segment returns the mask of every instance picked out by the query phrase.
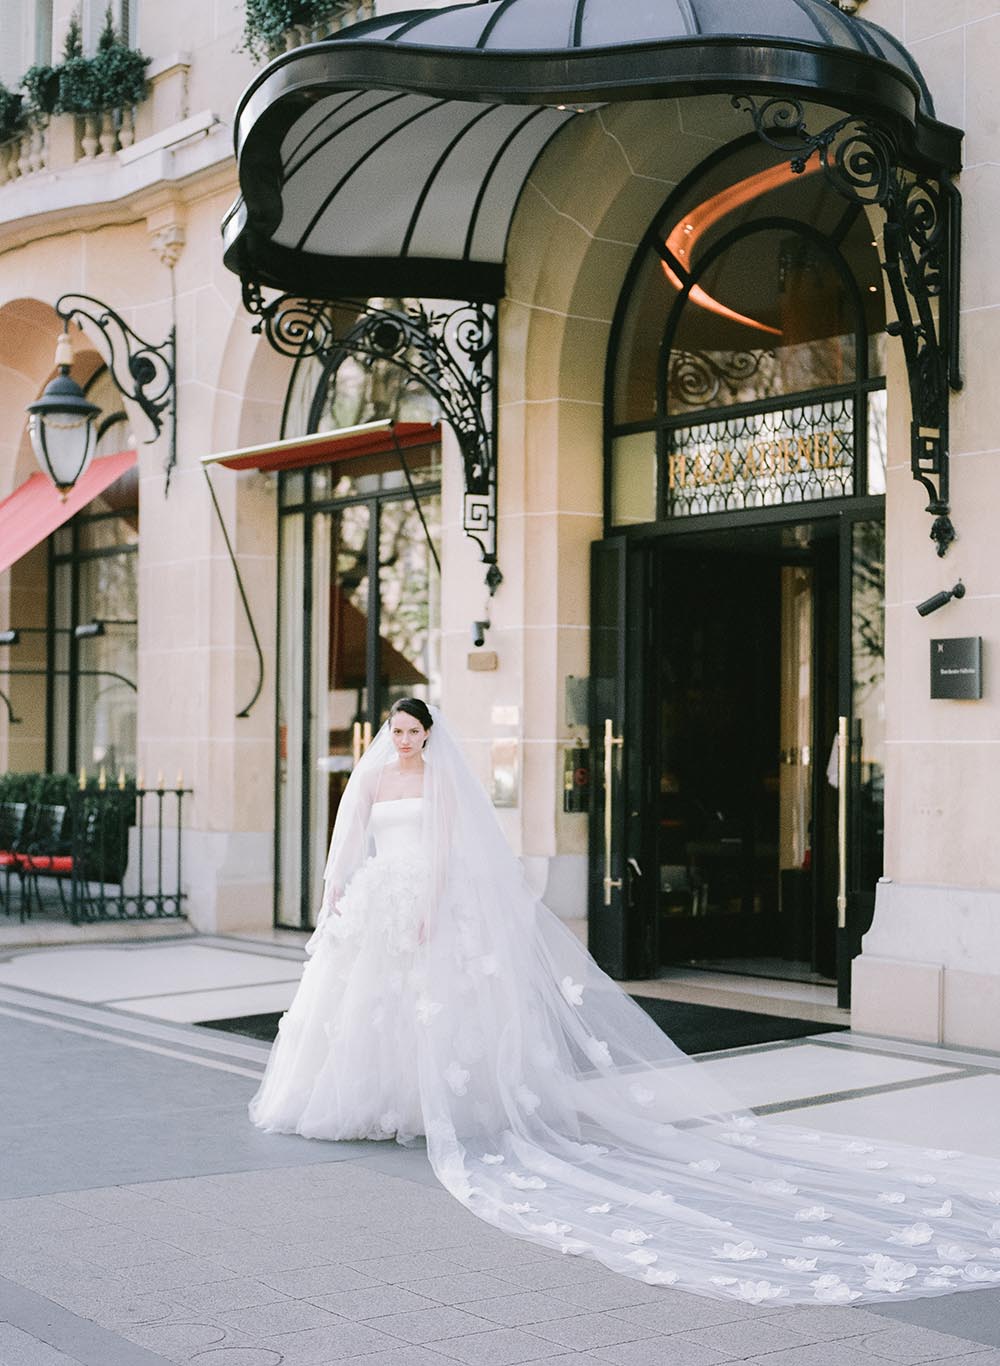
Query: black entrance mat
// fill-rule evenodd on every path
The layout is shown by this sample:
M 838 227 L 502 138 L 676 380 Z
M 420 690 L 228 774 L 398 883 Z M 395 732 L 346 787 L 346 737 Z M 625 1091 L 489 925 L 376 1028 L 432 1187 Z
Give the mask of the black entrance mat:
M 272 1041 L 277 1035 L 279 1021 L 283 1017 L 281 1012 L 197 1022 L 200 1026 L 240 1035 L 259 1040 Z
M 633 996 L 635 1000 L 686 1054 L 710 1052 L 843 1030 L 848 1026 L 656 998 Z
M 640 996 L 634 996 L 635 1000 L 685 1053 L 689 1054 L 719 1051 L 753 1044 L 777 1041 L 842 1030 L 848 1027 L 819 1022 Z M 280 1013 L 264 1014 L 200 1022 L 206 1027 L 268 1041 L 276 1036 Z

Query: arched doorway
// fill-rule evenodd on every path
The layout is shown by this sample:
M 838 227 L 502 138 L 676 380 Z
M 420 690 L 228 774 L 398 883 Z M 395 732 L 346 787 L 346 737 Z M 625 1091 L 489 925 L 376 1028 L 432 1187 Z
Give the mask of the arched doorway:
M 882 625 L 885 462 L 885 318 L 877 237 L 861 204 L 846 202 L 812 163 L 799 175 L 756 140 L 744 139 L 710 158 L 671 195 L 635 258 L 618 309 L 608 360 L 606 399 L 606 538 L 594 548 L 592 661 L 595 768 L 601 776 L 591 832 L 591 944 L 617 975 L 647 975 L 673 963 L 819 982 L 836 981 L 847 1004 L 851 959 L 870 920 L 881 863 L 884 650 Z

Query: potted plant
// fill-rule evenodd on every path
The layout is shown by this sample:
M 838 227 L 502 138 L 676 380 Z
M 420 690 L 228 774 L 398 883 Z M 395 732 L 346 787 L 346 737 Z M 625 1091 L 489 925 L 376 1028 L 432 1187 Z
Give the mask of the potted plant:
M 24 129 L 26 121 L 23 106 L 23 96 L 10 90 L 0 82 L 0 144 L 5 143 L 18 134 Z
M 272 56 L 285 48 L 285 34 L 298 27 L 312 29 L 343 7 L 343 0 L 246 0 L 242 48 L 256 60 Z
M 25 93 L 27 104 L 26 117 L 36 120 L 42 120 L 54 113 L 58 102 L 59 88 L 59 73 L 56 67 L 46 64 L 35 64 L 26 71 L 21 81 L 21 88 Z
M 104 26 L 98 42 L 98 50 L 93 61 L 98 106 L 103 115 L 101 137 L 102 150 L 109 152 L 114 150 L 114 130 L 112 118 L 113 111 L 121 111 L 121 124 L 118 135 L 122 146 L 130 146 L 134 137 L 132 113 L 133 106 L 145 100 L 148 86 L 146 71 L 151 59 L 138 50 L 129 47 L 121 41 L 115 27 L 110 4 L 106 9 Z M 110 146 L 105 144 L 110 136 Z

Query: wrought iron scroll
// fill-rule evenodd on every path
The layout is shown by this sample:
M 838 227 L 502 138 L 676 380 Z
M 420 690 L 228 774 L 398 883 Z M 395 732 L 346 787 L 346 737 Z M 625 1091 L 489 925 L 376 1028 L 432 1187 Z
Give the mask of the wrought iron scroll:
M 886 218 L 883 236 L 883 264 L 897 318 L 886 329 L 902 340 L 911 400 L 911 472 L 929 494 L 927 509 L 933 518 L 930 536 L 942 557 L 956 535 L 949 513 L 949 391 L 962 389 L 958 355 L 960 221 L 961 195 L 943 171 L 936 181 L 904 166 L 895 135 L 886 127 L 855 116 L 844 116 L 816 134 L 808 132 L 802 103 L 786 96 L 760 101 L 741 94 L 732 98 L 734 107 L 749 114 L 761 139 L 790 158 L 791 170 L 801 173 L 812 156 L 818 156 L 829 182 L 845 198 L 882 209 Z
M 758 374 L 765 359 L 774 359 L 774 351 L 740 352 L 718 352 L 674 350 L 671 354 L 667 385 L 668 394 L 673 404 L 689 408 L 705 408 L 713 405 L 725 386 L 734 403 L 742 387 Z
M 459 304 L 449 310 L 429 310 L 420 302 L 396 309 L 344 300 L 314 301 L 286 294 L 266 303 L 258 286 L 244 280 L 244 306 L 258 318 L 253 331 L 262 332 L 277 351 L 292 358 L 314 356 L 329 360 L 341 352 L 370 363 L 383 360 L 396 365 L 431 392 L 458 441 L 464 469 L 463 531 L 479 546 L 481 561 L 487 565 L 486 582 L 492 595 L 503 579 L 497 562 L 496 355 L 496 306 L 491 304 Z M 358 315 L 346 333 L 336 332 L 334 309 L 348 310 Z
M 177 458 L 176 433 L 176 333 L 173 325 L 160 347 L 146 342 L 111 308 L 97 299 L 81 294 L 65 294 L 57 300 L 56 311 L 66 326 L 72 319 L 82 326 L 81 319 L 91 324 L 103 335 L 108 348 L 108 367 L 121 394 L 138 405 L 153 427 L 153 435 L 146 444 L 157 439 L 162 433 L 165 414 L 169 419 L 169 449 L 165 472 L 167 490 Z

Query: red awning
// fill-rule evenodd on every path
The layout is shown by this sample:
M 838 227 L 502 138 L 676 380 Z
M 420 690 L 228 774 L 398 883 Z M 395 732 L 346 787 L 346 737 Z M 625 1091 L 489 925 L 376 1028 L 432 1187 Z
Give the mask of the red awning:
M 202 457 L 202 465 L 221 464 L 227 468 L 239 470 L 254 469 L 269 471 L 298 468 L 365 456 L 392 453 L 397 447 L 408 448 L 431 445 L 440 440 L 440 425 L 429 423 L 392 423 L 386 419 L 329 432 L 297 437 Z
M 40 471 L 32 475 L 17 489 L 0 503 L 0 572 L 6 570 L 97 497 L 137 462 L 137 453 L 133 448 L 113 455 L 95 458 L 64 500 L 46 475 Z

